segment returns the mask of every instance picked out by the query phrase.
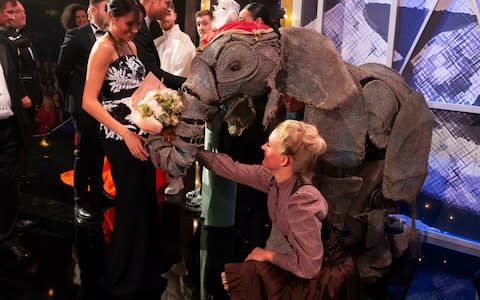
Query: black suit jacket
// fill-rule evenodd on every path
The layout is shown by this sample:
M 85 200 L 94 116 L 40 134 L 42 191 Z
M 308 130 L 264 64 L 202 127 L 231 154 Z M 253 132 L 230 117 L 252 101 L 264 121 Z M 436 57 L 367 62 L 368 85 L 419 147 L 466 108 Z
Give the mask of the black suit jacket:
M 134 37 L 134 42 L 137 48 L 138 57 L 145 67 L 147 72 L 152 72 L 155 76 L 161 80 L 163 79 L 163 83 L 169 88 L 175 89 L 179 89 L 182 85 L 185 82 L 186 78 L 177 76 L 167 72 L 160 68 L 160 60 L 155 46 L 153 40 L 154 38 L 148 29 L 145 20 L 143 20 L 140 29 Z
M 18 62 L 16 49 L 15 49 L 10 41 L 4 35 L 0 34 L 0 61 L 3 71 L 7 85 L 11 100 L 11 108 L 19 124 L 21 132 L 22 130 L 20 119 L 23 108 L 21 100 L 26 94 L 24 86 L 19 76 L 18 69 Z
M 10 38 L 18 49 L 19 67 L 19 73 L 24 85 L 26 92 L 30 98 L 32 102 L 32 107 L 37 108 L 41 105 L 42 99 L 42 95 L 41 88 L 34 51 L 30 39 L 24 35 L 24 30 L 18 32 L 14 29 Z
M 20 68 L 20 74 L 24 84 L 26 91 L 32 102 L 32 107 L 39 107 L 42 102 L 42 95 L 40 81 L 38 73 L 36 60 L 34 54 L 33 48 L 29 47 L 30 48 L 19 48 Z
M 82 103 L 83 91 L 85 83 L 88 58 L 92 48 L 96 40 L 95 36 L 89 23 L 81 27 L 74 28 L 66 32 L 63 44 L 61 45 L 56 72 L 60 88 L 66 105 L 65 110 L 72 114 L 87 114 L 82 108 Z

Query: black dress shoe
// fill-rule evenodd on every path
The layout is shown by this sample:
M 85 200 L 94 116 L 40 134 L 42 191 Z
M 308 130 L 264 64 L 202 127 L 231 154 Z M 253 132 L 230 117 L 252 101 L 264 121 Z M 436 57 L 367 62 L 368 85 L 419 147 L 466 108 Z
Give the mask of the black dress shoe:
M 25 231 L 37 226 L 38 224 L 38 222 L 34 220 L 26 219 L 17 219 L 15 225 L 15 230 L 20 231 Z
M 98 219 L 100 215 L 100 213 L 92 209 L 87 205 L 83 205 L 81 206 L 77 203 L 74 208 L 75 215 L 83 219 L 88 220 Z
M 75 205 L 74 210 L 74 214 L 75 222 L 80 225 L 94 225 L 100 222 L 102 222 L 102 215 L 100 212 L 96 212 L 92 210 L 86 209 L 77 205 Z
M 3 251 L 7 251 L 10 254 L 18 261 L 25 261 L 31 258 L 31 255 L 20 242 L 17 238 L 12 238 L 2 243 L 0 247 Z

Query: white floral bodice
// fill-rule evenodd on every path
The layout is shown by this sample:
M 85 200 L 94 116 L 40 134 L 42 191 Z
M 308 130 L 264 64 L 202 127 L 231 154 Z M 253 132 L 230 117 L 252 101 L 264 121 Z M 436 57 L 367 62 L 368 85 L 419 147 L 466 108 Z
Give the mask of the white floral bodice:
M 143 80 L 145 76 L 145 68 L 137 56 L 133 55 L 120 56 L 120 57 L 110 64 L 102 88 L 102 105 L 114 118 L 132 131 L 140 135 L 146 135 L 146 133 L 139 129 L 131 120 L 130 97 Z M 101 133 L 104 138 L 111 139 L 122 140 L 120 136 L 101 124 Z

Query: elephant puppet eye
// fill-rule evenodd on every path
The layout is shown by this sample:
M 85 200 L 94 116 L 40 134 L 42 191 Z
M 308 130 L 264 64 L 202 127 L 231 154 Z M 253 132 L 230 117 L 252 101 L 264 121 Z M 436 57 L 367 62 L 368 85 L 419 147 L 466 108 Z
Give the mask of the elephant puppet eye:
M 241 70 L 241 66 L 239 61 L 233 61 L 228 64 L 229 69 L 234 72 Z

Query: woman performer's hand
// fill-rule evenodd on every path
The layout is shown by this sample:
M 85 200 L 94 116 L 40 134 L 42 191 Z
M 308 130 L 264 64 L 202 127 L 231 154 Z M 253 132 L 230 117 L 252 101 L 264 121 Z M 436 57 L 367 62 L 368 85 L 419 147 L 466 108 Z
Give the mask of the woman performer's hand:
M 149 155 L 147 151 L 144 147 L 144 141 L 141 137 L 134 133 L 130 131 L 128 131 L 128 133 L 123 136 L 123 138 L 129 150 L 134 157 L 140 160 L 145 161 L 147 160 Z
M 229 291 L 229 288 L 226 274 L 227 273 L 223 272 L 222 271 L 221 276 L 223 286 L 226 291 Z
M 167 142 L 168 141 L 169 143 L 173 143 L 174 139 L 175 141 L 176 136 L 174 127 L 167 127 L 169 128 L 164 128 L 161 134 L 163 135 Z
M 252 252 L 246 257 L 245 261 L 250 261 L 250 260 L 262 262 L 271 262 L 275 253 L 274 251 L 268 250 L 258 247 L 257 247 L 252 250 Z

